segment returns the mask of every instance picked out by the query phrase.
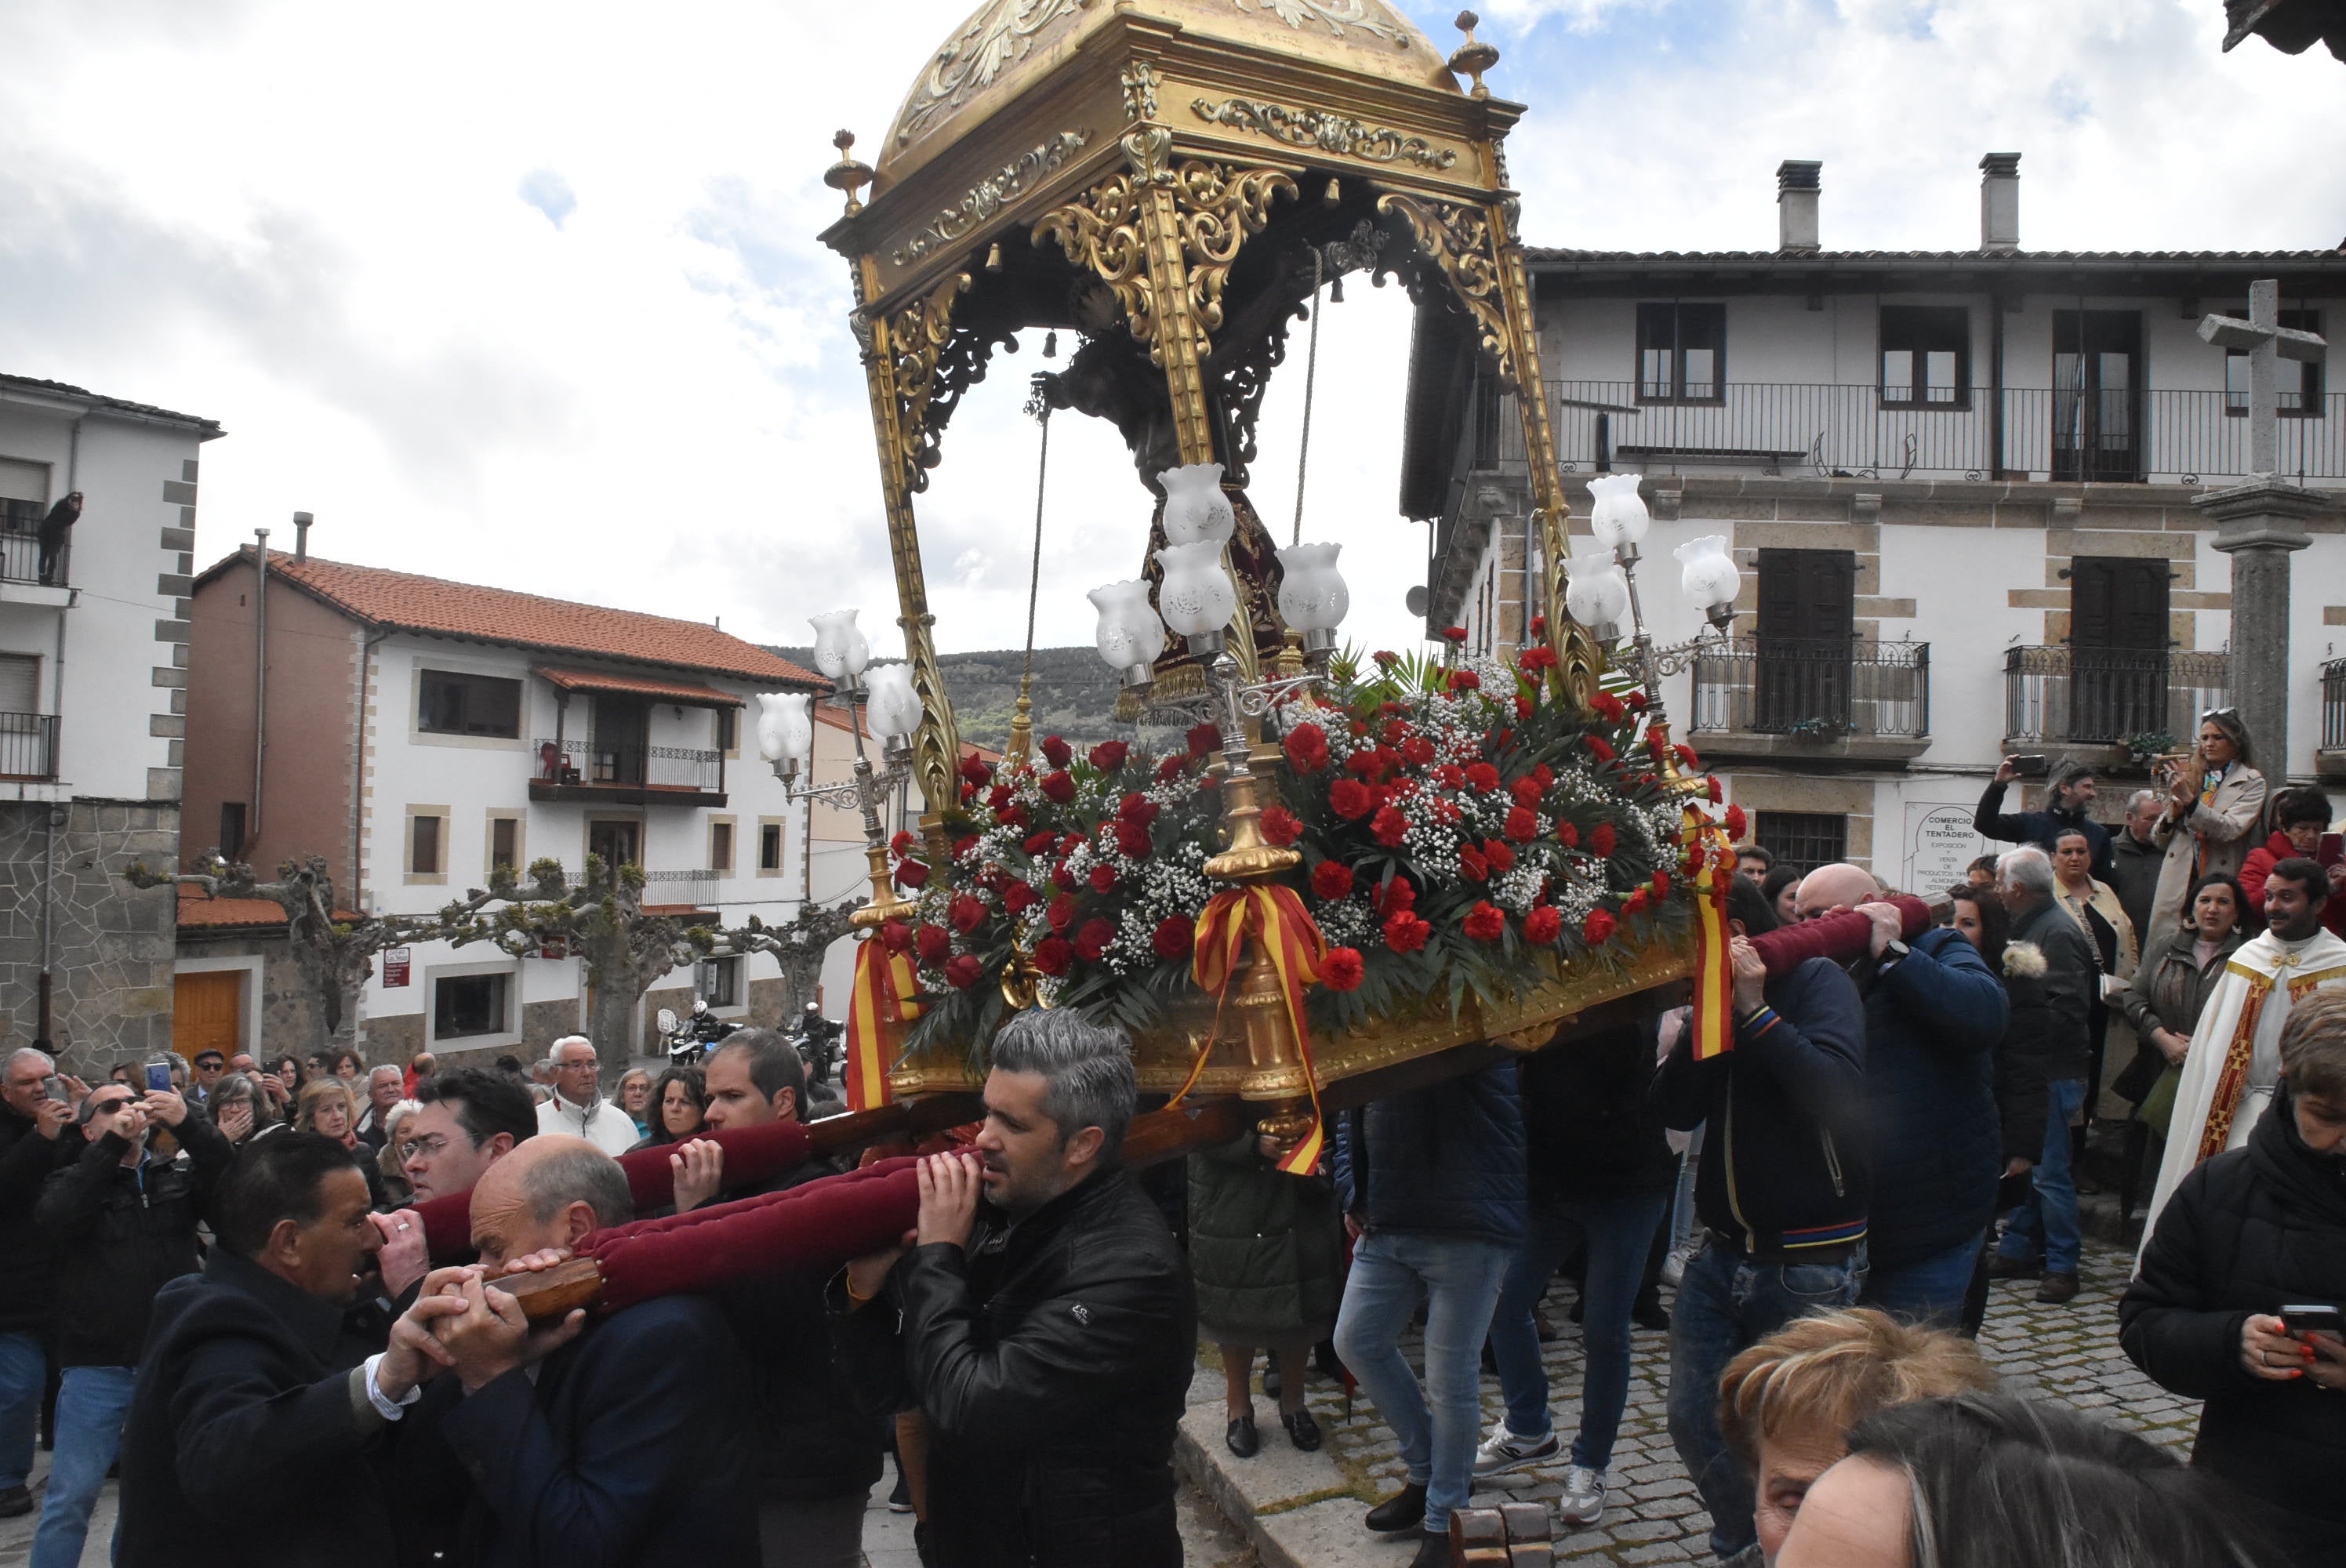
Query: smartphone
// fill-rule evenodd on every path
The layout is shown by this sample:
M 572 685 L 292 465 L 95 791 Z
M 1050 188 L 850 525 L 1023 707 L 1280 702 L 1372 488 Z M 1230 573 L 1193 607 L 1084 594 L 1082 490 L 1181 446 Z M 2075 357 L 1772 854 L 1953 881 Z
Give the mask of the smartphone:
M 2048 773 L 2048 758 L 2042 754 L 2017 755 L 2010 759 L 2015 776 L 2023 778 L 2044 778 Z
M 166 1063 L 156 1062 L 146 1064 L 144 1071 L 146 1086 L 150 1093 L 168 1093 L 171 1089 L 170 1066 Z
M 67 1097 L 61 1076 L 54 1074 L 43 1078 L 42 1094 L 44 1099 L 60 1104 L 66 1103 Z
M 2296 1336 L 2325 1335 L 2335 1340 L 2346 1342 L 2346 1317 L 2334 1306 L 2316 1304 L 2283 1305 L 2280 1315 L 2288 1331 Z
M 2346 858 L 2346 833 L 2326 832 L 2320 836 L 2316 853 L 2317 863 L 2326 868 Z

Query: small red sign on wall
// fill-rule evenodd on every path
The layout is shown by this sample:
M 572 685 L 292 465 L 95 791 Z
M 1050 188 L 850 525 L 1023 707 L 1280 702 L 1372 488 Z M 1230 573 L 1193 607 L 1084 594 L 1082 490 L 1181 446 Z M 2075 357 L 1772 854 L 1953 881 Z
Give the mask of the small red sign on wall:
M 385 950 L 382 963 L 382 984 L 386 987 L 407 987 L 411 982 L 411 950 L 404 947 Z

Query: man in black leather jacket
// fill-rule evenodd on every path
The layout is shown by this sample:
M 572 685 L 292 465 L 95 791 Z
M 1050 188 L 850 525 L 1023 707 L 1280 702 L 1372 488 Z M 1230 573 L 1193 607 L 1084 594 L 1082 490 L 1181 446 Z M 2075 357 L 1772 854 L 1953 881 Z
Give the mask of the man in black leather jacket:
M 935 1156 L 922 1163 L 919 1227 L 904 1248 L 857 1259 L 831 1288 L 833 1328 L 852 1377 L 878 1410 L 919 1404 L 932 1431 L 925 1542 L 937 1563 L 968 1568 L 1178 1568 L 1171 1449 L 1194 1366 L 1195 1320 L 1188 1268 L 1156 1207 L 1116 1159 L 1136 1101 L 1133 1068 L 1124 1038 L 1065 1012 L 1028 1011 L 996 1036 L 984 1097 L 988 1112 L 974 1152 Z

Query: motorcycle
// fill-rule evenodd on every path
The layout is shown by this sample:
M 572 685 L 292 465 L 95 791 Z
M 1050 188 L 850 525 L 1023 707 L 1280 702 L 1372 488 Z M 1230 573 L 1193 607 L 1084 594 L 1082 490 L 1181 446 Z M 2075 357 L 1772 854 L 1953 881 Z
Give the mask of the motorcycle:
M 673 1066 L 698 1065 L 729 1035 L 742 1028 L 741 1024 L 715 1017 L 704 999 L 695 996 L 689 1014 L 681 1019 L 670 1009 L 661 1008 L 655 1016 L 660 1041 Z

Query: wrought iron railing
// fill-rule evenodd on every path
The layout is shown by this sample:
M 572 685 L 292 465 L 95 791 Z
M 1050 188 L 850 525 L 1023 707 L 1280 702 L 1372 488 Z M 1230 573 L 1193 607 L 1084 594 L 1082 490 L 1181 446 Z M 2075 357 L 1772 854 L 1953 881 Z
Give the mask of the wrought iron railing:
M 2195 484 L 2249 475 L 2249 424 L 2237 395 L 2218 391 L 2078 392 L 2044 388 L 1923 389 L 1918 401 L 1886 395 L 1882 387 L 1855 384 L 1728 383 L 1709 401 L 1641 401 L 1636 382 L 1559 381 L 1547 385 L 1557 457 L 1569 472 L 1634 467 L 1749 467 L 1773 473 L 1895 479 L 1913 476 L 1987 479 L 2000 471 L 2055 479 Z M 2280 473 L 2302 480 L 2346 480 L 2346 392 L 2326 394 L 2310 409 L 2288 411 L 2279 423 Z
M 723 754 L 715 750 L 643 745 L 622 745 L 573 738 L 562 740 L 540 739 L 536 743 L 535 779 L 546 783 L 626 788 L 678 789 L 712 792 L 721 788 Z
M 69 536 L 59 541 L 46 561 L 36 532 L 45 512 L 38 503 L 0 499 L 0 581 L 62 586 L 69 583 Z
M 2015 647 L 2005 650 L 2005 735 L 2008 740 L 2126 745 L 2144 754 L 2175 749 L 2195 733 L 2202 712 L 2229 704 L 2231 694 L 2229 654 L 2187 650 L 2051 647 Z
M 2328 661 L 2321 666 L 2322 695 L 2320 750 L 2346 750 L 2346 657 Z
M 1797 639 L 1738 636 L 1715 645 L 1698 657 L 1693 667 L 1692 730 L 1696 733 L 1746 733 L 1841 738 L 1922 738 L 1929 733 L 1929 644 L 1907 641 L 1887 643 L 1853 638 Z
M 58 718 L 55 715 L 0 713 L 0 778 L 20 780 L 48 780 L 56 778 Z
M 721 874 L 716 870 L 703 868 L 651 871 L 647 874 L 647 885 L 662 886 L 675 886 L 681 885 L 705 889 L 713 888 Z

